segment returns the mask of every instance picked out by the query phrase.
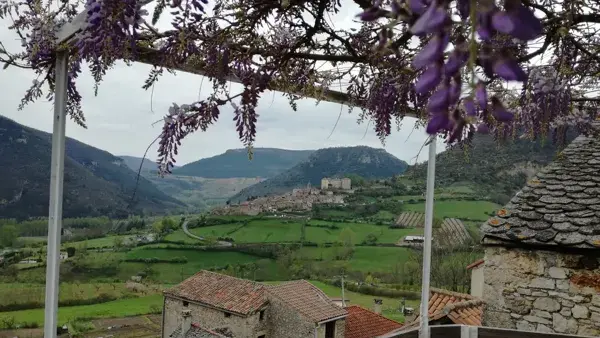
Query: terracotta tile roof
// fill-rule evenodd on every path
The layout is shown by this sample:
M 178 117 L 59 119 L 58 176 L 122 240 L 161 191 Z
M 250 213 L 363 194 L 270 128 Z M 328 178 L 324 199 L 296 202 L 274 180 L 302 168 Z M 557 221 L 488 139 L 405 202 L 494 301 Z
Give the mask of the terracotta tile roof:
M 174 287 L 164 292 L 165 295 L 169 295 L 200 303 L 241 315 L 248 315 L 261 309 L 267 302 L 264 285 L 252 281 L 240 279 L 224 275 L 203 270 Z
M 354 305 L 345 308 L 349 315 L 346 317 L 345 338 L 374 338 L 398 329 L 402 327 L 402 324 L 386 318 L 376 313 L 359 306 Z
M 474 326 L 482 326 L 483 300 L 467 294 L 459 293 L 440 289 L 430 288 L 430 297 L 428 309 L 429 317 L 429 321 L 435 321 L 446 317 L 451 320 L 454 324 L 460 324 Z M 420 325 L 420 315 L 415 321 L 405 326 L 405 328 L 413 328 Z
M 485 262 L 484 259 L 480 259 L 468 265 L 466 268 L 468 270 L 472 269 L 481 265 Z
M 596 249 L 600 248 L 600 160 L 597 156 L 600 152 L 600 137 L 580 135 L 558 155 L 556 160 L 539 172 L 521 191 L 516 194 L 506 206 L 484 224 L 481 229 L 484 235 L 484 243 L 518 244 L 526 245 L 570 247 Z M 593 127 L 596 132 L 600 132 L 600 121 L 595 121 Z
M 316 323 L 347 315 L 347 311 L 337 305 L 318 288 L 305 280 L 299 280 L 268 287 L 269 293 L 277 297 L 286 303 L 308 319 Z

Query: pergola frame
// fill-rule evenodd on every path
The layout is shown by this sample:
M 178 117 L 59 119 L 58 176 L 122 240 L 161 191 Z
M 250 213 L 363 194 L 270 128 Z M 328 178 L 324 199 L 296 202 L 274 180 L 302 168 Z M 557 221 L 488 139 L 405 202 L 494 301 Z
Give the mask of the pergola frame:
M 44 338 L 57 338 L 59 287 L 59 273 L 63 202 L 64 165 L 65 159 L 67 86 L 69 53 L 64 51 L 58 53 L 56 57 L 56 63 L 54 97 L 54 109 L 52 143 L 50 189 L 48 227 L 47 261 L 46 274 Z M 421 304 L 420 313 L 421 319 L 420 338 L 429 338 L 429 328 L 428 313 L 432 235 L 436 146 L 436 137 L 432 136 L 429 141 L 429 151 L 427 179 L 424 235 Z M 362 106 L 361 102 L 352 102 L 347 94 L 322 87 L 321 93 L 318 97 L 297 92 L 271 85 L 270 90 L 278 91 L 340 104 L 351 104 L 355 106 Z M 60 28 L 57 33 L 57 45 L 71 41 L 77 33 L 86 28 L 87 11 L 82 11 L 73 20 Z M 157 65 L 157 51 L 152 49 L 145 49 L 136 61 L 152 65 Z M 202 69 L 190 65 L 166 66 L 172 69 L 204 76 L 206 72 Z M 226 79 L 235 83 L 241 83 L 237 77 L 230 75 Z M 406 112 L 406 116 L 416 117 L 415 112 Z M 143 4 L 147 4 L 153 0 L 146 0 Z

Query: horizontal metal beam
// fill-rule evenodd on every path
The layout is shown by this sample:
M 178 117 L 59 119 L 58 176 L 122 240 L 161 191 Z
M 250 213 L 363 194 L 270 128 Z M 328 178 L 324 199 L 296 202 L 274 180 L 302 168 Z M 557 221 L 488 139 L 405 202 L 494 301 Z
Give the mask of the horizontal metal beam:
M 68 41 L 76 34 L 85 28 L 87 24 L 85 21 L 87 17 L 87 12 L 83 11 L 76 16 L 73 20 L 67 23 L 60 27 L 56 35 L 56 43 L 61 44 Z
M 88 13 L 86 9 L 77 15 L 69 22 L 68 22 L 59 28 L 56 34 L 56 43 L 59 44 L 67 42 L 73 38 L 77 33 L 81 31 L 85 28 L 87 24 L 85 21 L 87 19 Z M 154 1 L 155 0 L 144 0 L 139 2 L 139 6 L 143 7 L 144 6 Z
M 338 91 L 331 90 L 320 86 L 316 86 L 310 91 L 293 88 L 285 87 L 281 84 L 270 84 L 268 89 L 271 90 L 294 95 L 311 98 L 324 101 L 343 104 L 347 104 L 360 107 L 365 105 L 358 102 L 352 102 L 348 94 Z M 162 66 L 171 69 L 204 76 L 210 76 L 202 65 L 194 64 L 193 60 L 182 65 L 170 64 L 164 62 L 160 51 L 145 47 L 138 47 L 137 54 L 138 52 L 137 62 L 157 66 Z M 236 75 L 227 75 L 225 80 L 235 83 L 241 83 L 241 81 Z
M 367 102 L 359 102 L 352 100 L 348 94 L 340 91 L 333 90 L 317 85 L 310 88 L 295 88 L 286 84 L 274 82 L 270 84 L 268 88 L 270 90 L 323 101 L 364 108 Z M 160 66 L 197 75 L 210 76 L 203 66 L 192 60 L 180 65 L 174 64 L 166 63 L 161 52 L 154 49 L 138 45 L 136 62 L 148 64 L 154 66 Z M 80 13 L 70 22 L 62 26 L 58 31 L 56 40 L 58 44 L 67 42 L 71 42 L 75 35 L 86 27 L 87 12 L 85 11 Z M 234 75 L 227 75 L 225 80 L 235 83 L 241 83 L 241 80 Z M 404 116 L 417 117 L 414 111 L 403 112 Z M 154 0 L 146 0 L 142 2 L 142 6 L 146 5 Z

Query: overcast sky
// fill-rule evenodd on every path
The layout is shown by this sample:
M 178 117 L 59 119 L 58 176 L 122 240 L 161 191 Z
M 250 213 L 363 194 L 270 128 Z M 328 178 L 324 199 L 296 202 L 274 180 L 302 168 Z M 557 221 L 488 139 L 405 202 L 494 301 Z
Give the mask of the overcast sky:
M 163 117 L 172 103 L 188 103 L 206 98 L 211 89 L 209 81 L 202 81 L 202 77 L 180 72 L 176 75 L 164 74 L 154 89 L 154 96 L 141 88 L 151 67 L 140 63 L 129 67 L 119 62 L 107 75 L 101 84 L 98 96 L 94 96 L 92 78 L 86 69 L 78 80 L 78 87 L 83 97 L 83 108 L 87 121 L 88 129 L 84 129 L 69 121 L 67 127 L 67 136 L 117 155 L 142 156 L 146 148 L 160 132 L 162 123 L 152 124 Z M 316 101 L 309 99 L 299 101 L 297 113 L 292 110 L 284 97 L 277 93 L 269 92 L 261 99 L 258 109 L 257 139 L 255 147 L 271 147 L 289 149 L 316 149 L 329 147 L 362 145 L 383 148 L 371 125 L 357 124 L 358 110 L 348 115 L 348 107 L 326 102 L 315 105 Z M 52 132 L 52 103 L 42 100 L 27 106 L 23 111 L 17 111 L 20 100 L 36 75 L 31 71 L 10 67 L 0 73 L 0 114 L 27 126 L 48 132 Z M 222 153 L 228 149 L 243 147 L 237 136 L 231 108 L 222 111 L 221 119 L 206 132 L 198 132 L 184 140 L 177 159 L 180 165 Z M 387 139 L 385 149 L 392 154 L 412 164 L 426 138 L 423 128 L 413 131 L 414 119 L 406 118 L 400 132 L 395 132 Z M 11 52 L 20 51 L 20 43 L 13 32 L 8 31 L 6 20 L 0 28 L 0 39 Z M 335 124 L 341 109 L 343 114 L 332 135 L 328 138 Z M 156 145 L 149 152 L 150 159 L 156 159 Z M 344 16 L 344 22 L 351 22 L 354 11 Z M 426 148 L 419 157 L 419 162 L 426 160 L 427 154 Z M 437 151 L 444 150 L 441 141 Z

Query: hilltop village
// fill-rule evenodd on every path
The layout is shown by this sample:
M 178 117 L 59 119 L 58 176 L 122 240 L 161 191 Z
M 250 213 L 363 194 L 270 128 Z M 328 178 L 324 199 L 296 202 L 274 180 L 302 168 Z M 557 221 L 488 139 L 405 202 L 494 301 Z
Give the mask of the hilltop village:
M 350 178 L 322 178 L 320 189 L 310 187 L 310 183 L 306 188 L 295 188 L 290 192 L 280 195 L 268 196 L 251 198 L 236 205 L 227 205 L 223 207 L 213 209 L 211 214 L 218 215 L 247 215 L 254 216 L 263 213 L 305 212 L 311 210 L 314 204 L 336 204 L 343 205 L 345 196 L 353 193 L 351 182 Z

